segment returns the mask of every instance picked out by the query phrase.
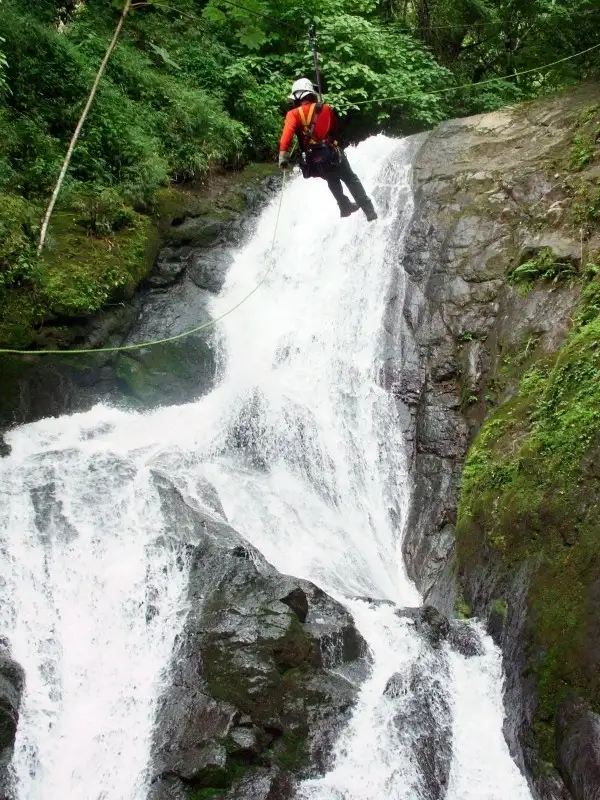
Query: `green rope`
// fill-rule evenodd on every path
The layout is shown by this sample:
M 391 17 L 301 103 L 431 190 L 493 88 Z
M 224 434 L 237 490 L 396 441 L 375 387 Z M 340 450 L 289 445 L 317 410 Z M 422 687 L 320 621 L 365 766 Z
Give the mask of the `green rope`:
M 73 349 L 21 350 L 5 348 L 0 348 L 0 354 L 39 356 L 40 355 L 80 355 L 98 353 L 108 353 L 138 350 L 157 345 L 173 342 L 214 326 L 244 304 L 263 284 L 276 265 L 273 260 L 269 267 L 254 288 L 236 304 L 218 317 L 191 329 L 175 335 L 155 340 L 133 344 L 110 347 Z M 287 176 L 284 170 L 275 225 L 269 255 L 273 253 L 275 245 L 283 198 Z

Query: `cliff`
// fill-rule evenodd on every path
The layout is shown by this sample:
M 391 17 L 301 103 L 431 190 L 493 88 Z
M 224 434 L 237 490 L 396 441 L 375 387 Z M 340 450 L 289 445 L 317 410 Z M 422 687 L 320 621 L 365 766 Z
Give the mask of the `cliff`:
M 586 85 L 565 95 L 439 126 L 425 141 L 415 163 L 415 214 L 407 243 L 405 288 L 389 299 L 389 316 L 400 320 L 384 371 L 384 380 L 402 407 L 413 448 L 414 498 L 405 541 L 406 565 L 429 601 L 445 613 L 482 616 L 503 650 L 507 676 L 505 733 L 515 759 L 527 772 L 535 797 L 588 799 L 600 796 L 599 598 L 600 379 L 600 161 L 597 141 L 600 128 L 600 86 Z

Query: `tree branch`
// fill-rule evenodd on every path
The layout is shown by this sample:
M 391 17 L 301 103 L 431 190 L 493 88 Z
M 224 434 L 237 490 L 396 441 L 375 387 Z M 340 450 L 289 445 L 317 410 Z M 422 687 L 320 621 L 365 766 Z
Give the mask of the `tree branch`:
M 97 74 L 85 106 L 71 140 L 56 184 L 42 223 L 37 251 L 39 255 L 43 249 L 49 223 L 56 201 L 69 166 L 70 161 L 82 129 L 94 99 L 101 79 L 111 55 L 115 47 L 126 18 L 131 8 L 132 0 L 125 0 L 123 9 L 112 39 L 108 47 Z

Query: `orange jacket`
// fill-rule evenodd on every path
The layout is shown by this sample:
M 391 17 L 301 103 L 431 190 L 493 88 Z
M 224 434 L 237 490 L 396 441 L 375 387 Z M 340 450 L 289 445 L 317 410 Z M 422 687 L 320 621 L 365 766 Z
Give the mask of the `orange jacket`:
M 308 99 L 295 108 L 287 113 L 279 147 L 280 152 L 289 151 L 295 133 L 299 136 L 300 147 L 304 151 L 309 143 L 305 141 L 304 128 L 300 112 L 301 107 L 306 120 L 308 119 L 311 106 L 315 104 Z M 318 116 L 312 137 L 320 142 L 328 139 L 333 140 L 338 137 L 339 126 L 336 114 L 329 105 L 323 104 Z

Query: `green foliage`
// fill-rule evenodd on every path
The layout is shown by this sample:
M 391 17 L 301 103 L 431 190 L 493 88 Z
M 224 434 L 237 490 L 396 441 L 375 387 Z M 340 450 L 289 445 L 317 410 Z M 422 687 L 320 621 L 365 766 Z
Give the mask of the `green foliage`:
M 596 149 L 596 142 L 595 137 L 590 134 L 584 134 L 574 136 L 571 152 L 570 165 L 572 169 L 581 170 L 585 166 L 590 163 L 594 156 Z
M 533 284 L 538 281 L 546 281 L 554 283 L 574 277 L 579 273 L 578 265 L 572 261 L 566 259 L 558 260 L 551 248 L 542 248 L 534 257 L 521 264 L 508 274 L 508 285 L 521 287 L 525 292 L 532 288 Z
M 77 219 L 77 223 L 81 225 L 92 235 L 106 235 L 120 230 L 127 227 L 133 222 L 135 215 L 132 209 L 125 204 L 120 193 L 112 188 L 103 189 L 99 188 L 89 194 L 73 198 L 72 205 L 73 209 L 81 213 L 81 217 Z
M 17 196 L 0 195 L 0 290 L 32 283 L 40 277 L 40 266 L 36 254 L 35 240 L 36 226 L 34 209 L 23 199 Z

